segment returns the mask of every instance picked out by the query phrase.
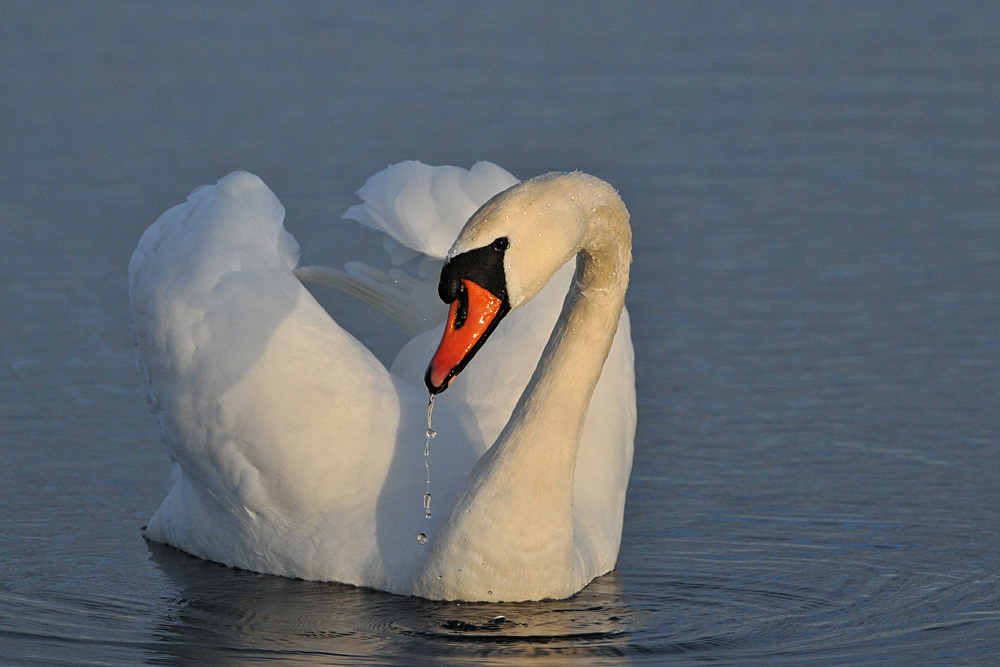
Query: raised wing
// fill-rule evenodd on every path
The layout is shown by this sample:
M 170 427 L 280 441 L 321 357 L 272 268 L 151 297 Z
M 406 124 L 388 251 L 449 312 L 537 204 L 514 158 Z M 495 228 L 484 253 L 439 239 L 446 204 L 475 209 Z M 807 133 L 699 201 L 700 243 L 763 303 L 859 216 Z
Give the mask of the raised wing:
M 130 264 L 130 302 L 147 394 L 162 435 L 180 469 L 173 489 L 150 522 L 146 535 L 206 558 L 266 572 L 357 582 L 372 578 L 362 568 L 378 567 L 376 534 L 357 527 L 374 525 L 379 493 L 393 459 L 404 402 L 417 417 L 422 393 L 392 376 L 366 348 L 334 322 L 291 273 L 297 259 L 297 244 L 282 226 L 284 210 L 262 180 L 239 171 L 193 193 L 185 203 L 168 210 L 144 235 Z M 314 534 L 304 544 L 289 543 L 289 531 L 306 527 Z
M 433 167 L 417 161 L 407 161 L 393 165 L 369 178 L 357 193 L 365 203 L 350 207 L 344 216 L 387 235 L 397 243 L 390 251 L 394 264 L 402 264 L 421 254 L 436 259 L 443 260 L 462 227 L 475 211 L 492 196 L 520 181 L 495 164 L 479 161 L 468 170 L 452 166 Z
M 343 292 L 365 303 L 399 324 L 403 330 L 414 336 L 432 328 L 445 319 L 447 308 L 436 295 L 437 280 L 443 261 L 452 243 L 469 217 L 492 196 L 518 182 L 514 176 L 496 165 L 485 161 L 477 162 L 469 170 L 452 166 L 433 167 L 417 161 L 407 161 L 393 165 L 371 177 L 357 193 L 364 202 L 348 209 L 343 216 L 384 234 L 383 245 L 397 269 L 385 272 L 359 262 L 351 262 L 342 270 L 313 266 L 300 268 L 295 272 L 302 282 Z

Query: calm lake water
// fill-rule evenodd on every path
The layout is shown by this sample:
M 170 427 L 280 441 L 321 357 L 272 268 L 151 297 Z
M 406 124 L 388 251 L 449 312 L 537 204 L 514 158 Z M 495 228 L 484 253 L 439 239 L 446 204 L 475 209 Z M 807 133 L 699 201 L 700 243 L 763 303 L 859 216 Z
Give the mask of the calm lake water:
M 121 664 L 543 664 L 928 665 L 996 664 L 1000 638 L 1000 14 L 994 3 L 466 3 L 345 5 L 7 2 L 0 3 L 0 644 L 0 663 L 16 665 Z M 523 178 L 554 169 L 590 171 L 618 187 L 632 214 L 636 245 L 629 302 L 637 360 L 639 423 L 619 568 L 567 601 L 507 605 L 433 603 L 344 586 L 283 579 L 229 569 L 142 541 L 139 532 L 168 489 L 168 456 L 142 398 L 128 328 L 126 264 L 144 228 L 192 189 L 240 167 L 259 174 L 283 201 L 306 263 L 335 265 L 376 252 L 371 235 L 339 217 L 367 177 L 391 163 L 410 158 L 464 166 L 488 158 Z M 345 298 L 325 297 L 332 315 L 387 361 L 405 336 Z

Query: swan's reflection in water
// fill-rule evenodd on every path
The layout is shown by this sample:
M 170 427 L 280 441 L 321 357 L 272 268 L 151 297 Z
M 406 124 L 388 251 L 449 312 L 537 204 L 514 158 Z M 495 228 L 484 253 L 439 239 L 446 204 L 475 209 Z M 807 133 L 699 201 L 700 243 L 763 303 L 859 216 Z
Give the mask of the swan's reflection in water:
M 178 588 L 178 598 L 168 601 L 169 610 L 154 627 L 148 664 L 243 665 L 257 661 L 281 664 L 351 665 L 368 664 L 408 665 L 434 663 L 461 664 L 464 658 L 478 665 L 564 664 L 568 656 L 583 658 L 583 664 L 626 664 L 630 619 L 635 613 L 625 605 L 616 573 L 600 578 L 570 600 L 504 604 L 431 602 L 333 583 L 310 582 L 256 574 L 204 561 L 163 545 L 148 542 L 151 558 Z

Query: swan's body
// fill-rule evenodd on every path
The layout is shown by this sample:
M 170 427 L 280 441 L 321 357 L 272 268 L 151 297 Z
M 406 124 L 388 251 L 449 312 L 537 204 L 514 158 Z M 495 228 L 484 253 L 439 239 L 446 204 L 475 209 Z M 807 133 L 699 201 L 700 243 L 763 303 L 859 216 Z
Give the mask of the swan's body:
M 569 596 L 615 566 L 635 425 L 634 380 L 627 314 L 621 312 L 630 258 L 627 212 L 610 186 L 581 173 L 528 181 L 491 200 L 465 227 L 449 254 L 449 262 L 501 235 L 510 239 L 508 281 L 511 312 L 435 406 L 431 464 L 434 517 L 425 520 L 422 504 L 425 482 L 423 451 L 427 394 L 420 380 L 444 324 L 424 332 L 404 347 L 390 371 L 328 316 L 296 278 L 297 245 L 282 226 L 283 209 L 268 188 L 254 176 L 238 172 L 191 194 L 187 202 L 168 211 L 145 233 L 130 265 L 130 297 L 150 404 L 176 463 L 174 486 L 148 525 L 146 536 L 204 558 L 265 573 L 342 582 L 437 599 L 520 600 Z M 575 281 L 560 316 L 560 307 L 572 277 L 572 266 L 560 267 L 582 250 Z M 441 252 L 438 244 L 414 249 L 433 257 Z M 509 182 L 489 192 L 479 188 L 477 205 Z M 542 348 L 554 323 L 557 327 L 543 357 Z M 399 243 L 412 246 L 404 234 L 392 234 Z M 416 331 L 430 316 L 414 316 Z

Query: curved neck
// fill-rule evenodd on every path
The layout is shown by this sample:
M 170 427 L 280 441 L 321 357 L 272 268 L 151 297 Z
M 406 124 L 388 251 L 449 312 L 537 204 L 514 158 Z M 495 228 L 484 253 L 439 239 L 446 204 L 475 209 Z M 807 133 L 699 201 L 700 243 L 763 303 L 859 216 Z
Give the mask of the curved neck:
M 577 590 L 573 556 L 573 487 L 578 449 L 590 401 L 616 332 L 628 282 L 631 242 L 627 211 L 618 199 L 616 207 L 590 207 L 583 247 L 578 253 L 575 279 L 538 365 L 500 436 L 474 467 L 431 550 L 421 577 L 426 593 L 452 599 L 449 589 L 460 586 L 466 596 L 481 585 L 481 599 L 508 600 L 566 596 Z M 493 569 L 498 562 L 520 574 L 513 580 L 497 577 Z
M 503 450 L 519 447 L 530 449 L 534 456 L 565 469 L 571 486 L 577 451 L 589 404 L 616 332 L 628 280 L 628 254 L 619 253 L 617 243 L 592 244 L 578 253 L 575 279 L 565 299 L 563 308 L 536 369 L 513 412 L 510 420 L 494 447 Z M 516 437 L 519 432 L 545 434 L 544 442 L 539 438 Z

